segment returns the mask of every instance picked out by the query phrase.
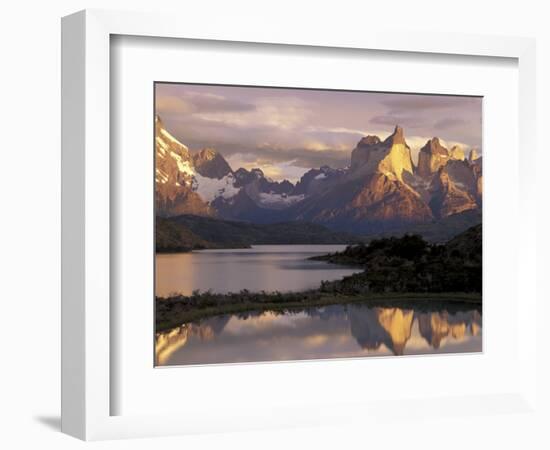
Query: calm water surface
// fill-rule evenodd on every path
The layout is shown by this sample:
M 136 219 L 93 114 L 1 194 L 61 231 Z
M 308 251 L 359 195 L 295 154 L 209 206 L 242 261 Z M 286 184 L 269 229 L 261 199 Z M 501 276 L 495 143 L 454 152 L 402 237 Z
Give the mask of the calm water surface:
M 429 312 L 413 309 L 370 307 L 359 304 L 329 306 L 279 314 L 268 312 L 218 316 L 198 322 L 186 324 L 156 335 L 156 365 L 177 365 L 318 359 L 350 357 L 381 356 L 465 352 L 480 352 L 482 348 L 482 313 L 475 309 L 460 311 L 441 310 Z
M 254 291 L 297 291 L 319 287 L 322 280 L 335 280 L 362 270 L 355 268 L 349 268 L 320 261 L 308 261 L 309 257 L 343 250 L 346 245 L 258 245 L 248 249 L 204 250 L 178 254 L 160 254 L 156 256 L 156 296 L 165 296 L 177 293 L 188 295 L 195 289 L 203 291 L 210 289 L 217 293 L 237 292 L 243 289 Z
M 256 312 L 218 316 L 192 323 L 187 323 L 173 329 L 156 335 L 156 365 L 178 365 L 319 359 L 350 357 L 463 352 L 478 352 L 482 350 L 482 323 L 481 312 L 475 309 L 461 311 L 442 309 L 432 311 L 397 308 L 372 307 L 355 303 L 346 305 L 335 305 L 284 313 Z M 156 255 L 156 295 L 163 296 L 175 293 L 189 294 L 196 289 L 224 293 L 247 289 L 251 291 L 296 291 L 318 287 L 322 280 L 334 280 L 361 270 L 306 259 L 311 256 L 343 250 L 344 245 L 289 245 L 285 246 L 255 246 L 251 249 L 209 250 L 180 254 Z

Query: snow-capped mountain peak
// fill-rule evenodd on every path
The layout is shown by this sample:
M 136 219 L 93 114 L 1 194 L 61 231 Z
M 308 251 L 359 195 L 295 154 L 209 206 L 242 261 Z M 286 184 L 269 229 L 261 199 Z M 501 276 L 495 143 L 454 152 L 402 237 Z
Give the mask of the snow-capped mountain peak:
M 209 205 L 218 197 L 226 199 L 231 198 L 239 192 L 233 172 L 223 157 L 213 149 L 203 149 L 192 156 L 188 148 L 166 130 L 161 120 L 157 115 L 155 122 L 156 135 L 155 139 L 156 159 L 155 179 L 157 186 L 156 192 L 157 200 L 161 214 L 171 214 L 191 211 L 200 214 L 214 214 Z M 187 204 L 193 205 L 190 209 Z

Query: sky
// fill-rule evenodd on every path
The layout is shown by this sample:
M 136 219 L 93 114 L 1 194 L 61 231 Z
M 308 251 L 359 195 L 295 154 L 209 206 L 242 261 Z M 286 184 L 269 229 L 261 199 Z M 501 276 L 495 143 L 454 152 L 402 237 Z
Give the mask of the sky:
M 352 150 L 363 136 L 376 135 L 383 139 L 393 132 L 395 125 L 403 127 L 406 139 L 416 162 L 419 149 L 432 137 L 437 136 L 449 147 L 456 144 L 462 145 L 467 154 L 474 147 L 481 153 L 482 133 L 482 99 L 477 97 L 315 90 L 186 84 L 156 83 L 155 109 L 168 131 L 193 151 L 208 147 L 216 149 L 226 158 L 233 170 L 240 168 L 261 168 L 267 176 L 275 180 L 287 179 L 294 182 L 307 170 L 325 165 L 337 168 L 349 165 Z

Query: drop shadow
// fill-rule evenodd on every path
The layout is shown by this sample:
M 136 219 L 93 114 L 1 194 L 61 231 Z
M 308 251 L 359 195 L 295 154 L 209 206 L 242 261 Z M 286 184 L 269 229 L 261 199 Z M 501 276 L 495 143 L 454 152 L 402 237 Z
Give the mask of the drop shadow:
M 60 416 L 35 416 L 34 420 L 46 427 L 54 431 L 61 431 L 61 420 Z

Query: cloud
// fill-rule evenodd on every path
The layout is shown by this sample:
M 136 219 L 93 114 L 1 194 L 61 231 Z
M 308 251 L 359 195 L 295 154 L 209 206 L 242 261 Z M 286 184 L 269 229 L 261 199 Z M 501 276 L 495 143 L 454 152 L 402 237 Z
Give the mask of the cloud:
M 410 94 L 390 94 L 391 97 L 381 102 L 384 105 L 390 108 L 390 111 L 414 110 L 452 109 L 456 108 L 458 103 L 469 104 L 473 103 L 479 100 L 479 98 L 475 97 L 444 96 L 432 95 Z
M 362 129 L 354 129 L 343 127 L 325 127 L 313 126 L 309 126 L 304 129 L 304 132 L 309 133 L 324 133 L 341 134 L 346 135 L 348 134 L 360 136 L 365 136 L 368 132 Z
M 295 148 L 285 149 L 272 147 L 252 148 L 243 148 L 230 150 L 226 148 L 219 147 L 223 155 L 229 160 L 233 161 L 237 160 L 245 162 L 249 167 L 252 162 L 266 164 L 280 164 L 292 161 L 294 166 L 307 169 L 320 167 L 326 165 L 337 168 L 348 166 L 350 161 L 351 151 L 345 151 L 334 149 L 327 149 L 322 151 L 303 148 Z M 240 167 L 236 164 L 235 167 Z
M 311 115 L 311 111 L 304 102 L 299 99 L 270 97 L 268 98 L 257 98 L 253 109 L 237 111 L 227 111 L 223 110 L 211 111 L 202 111 L 195 116 L 207 122 L 212 122 L 234 127 L 245 128 L 268 129 L 272 131 L 279 130 L 287 131 L 304 125 Z
M 203 113 L 208 112 L 241 112 L 254 111 L 256 108 L 254 104 L 248 103 L 233 99 L 229 99 L 223 96 L 215 94 L 195 92 L 191 91 L 185 94 L 186 99 L 194 104 L 198 111 Z
M 419 115 L 411 116 L 407 116 L 395 114 L 389 115 L 382 115 L 376 116 L 370 119 L 369 123 L 376 125 L 383 125 L 393 127 L 397 125 L 407 128 L 418 128 L 426 125 L 426 120 L 422 119 Z
M 481 146 L 481 99 L 464 97 L 373 93 L 352 93 L 344 91 L 328 91 L 177 84 L 156 84 L 157 111 L 169 131 L 192 150 L 213 147 L 229 160 L 232 167 L 259 167 L 275 179 L 282 177 L 292 178 L 306 169 L 323 166 L 342 167 L 349 165 L 351 152 L 362 136 L 375 134 L 384 140 L 398 123 L 405 129 L 405 136 L 414 156 L 429 138 L 436 135 L 451 142 L 469 143 L 463 147 Z
M 156 96 L 155 103 L 155 112 L 162 117 L 167 115 L 174 114 L 187 114 L 192 113 L 194 109 L 193 105 L 188 103 L 179 97 L 173 96 Z
M 321 136 L 319 139 L 309 138 L 304 139 L 301 143 L 305 150 L 309 150 L 317 152 L 332 151 L 347 151 L 351 150 L 350 146 L 347 143 L 339 142 L 329 139 L 323 140 Z
M 292 160 L 277 162 L 264 158 L 258 158 L 254 153 L 244 154 L 237 153 L 227 158 L 228 162 L 231 167 L 241 167 L 250 170 L 255 168 L 259 168 L 264 172 L 265 176 L 277 181 L 287 180 L 294 183 L 298 181 L 304 173 L 310 169 L 296 165 L 296 161 Z
M 481 98 L 475 97 L 400 94 L 390 94 L 390 98 L 384 99 L 380 102 L 386 109 L 385 113 L 371 118 L 370 123 L 378 125 L 392 125 L 399 124 L 405 128 L 414 129 L 425 132 L 431 130 L 434 135 L 438 131 L 456 130 L 462 132 L 469 129 L 472 121 L 480 115 Z
M 445 130 L 466 124 L 466 120 L 459 118 L 446 118 L 438 121 L 434 124 L 434 128 L 438 130 Z
M 171 115 L 181 115 L 201 113 L 202 114 L 215 113 L 241 112 L 254 111 L 255 105 L 228 98 L 215 94 L 190 91 L 187 91 L 176 94 L 157 91 L 156 100 L 156 110 L 158 114 L 162 116 Z
M 321 151 L 310 150 L 302 148 L 298 149 L 291 149 L 290 152 L 293 156 L 296 165 L 300 167 L 309 168 L 317 168 L 324 165 L 328 165 L 334 168 L 342 168 L 350 164 L 351 151 L 344 151 L 336 149 L 328 149 Z
M 455 146 L 461 147 L 468 154 L 472 147 L 468 144 L 463 142 L 457 141 L 440 139 L 441 144 L 446 148 L 449 150 L 453 148 Z

